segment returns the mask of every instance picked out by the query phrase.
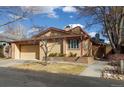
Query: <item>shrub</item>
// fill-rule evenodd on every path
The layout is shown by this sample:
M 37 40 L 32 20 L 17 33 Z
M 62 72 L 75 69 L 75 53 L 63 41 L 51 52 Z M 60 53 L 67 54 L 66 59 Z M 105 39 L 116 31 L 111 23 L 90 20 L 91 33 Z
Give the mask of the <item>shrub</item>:
M 59 52 L 58 57 L 62 57 L 66 56 L 66 54 L 60 53 Z
M 77 55 L 77 53 L 73 54 L 73 57 L 76 57 Z
M 69 57 L 76 57 L 77 55 L 77 53 L 74 53 L 70 52 L 69 55 Z
M 56 57 L 57 55 L 57 53 L 51 53 L 50 52 L 49 57 Z

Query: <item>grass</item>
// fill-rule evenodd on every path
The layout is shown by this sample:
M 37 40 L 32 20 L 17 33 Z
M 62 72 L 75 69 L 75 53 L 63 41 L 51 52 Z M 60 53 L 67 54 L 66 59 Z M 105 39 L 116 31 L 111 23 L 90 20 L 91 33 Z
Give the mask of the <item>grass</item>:
M 77 65 L 69 64 L 65 63 L 67 64 L 63 63 L 56 63 L 48 64 L 45 66 L 40 63 L 27 63 L 29 64 L 24 64 L 12 66 L 12 68 L 14 68 L 26 70 L 40 71 L 44 71 L 52 73 L 62 73 L 75 75 L 79 75 L 86 67 L 87 66 Z

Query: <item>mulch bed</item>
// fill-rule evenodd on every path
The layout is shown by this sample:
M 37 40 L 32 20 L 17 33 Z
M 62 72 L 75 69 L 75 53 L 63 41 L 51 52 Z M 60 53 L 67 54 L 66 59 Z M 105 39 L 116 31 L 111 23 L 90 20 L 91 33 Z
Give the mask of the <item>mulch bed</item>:
M 113 61 L 112 60 L 119 62 L 117 61 L 124 60 L 124 54 L 112 54 L 114 55 L 109 55 L 108 57 L 109 61 Z
M 120 69 L 120 60 L 124 60 L 124 54 L 112 54 L 114 55 L 109 55 L 108 58 L 110 62 L 107 64 L 109 67 L 106 67 L 102 72 L 102 77 L 106 79 L 111 79 L 120 80 L 124 80 L 124 72 L 122 73 Z

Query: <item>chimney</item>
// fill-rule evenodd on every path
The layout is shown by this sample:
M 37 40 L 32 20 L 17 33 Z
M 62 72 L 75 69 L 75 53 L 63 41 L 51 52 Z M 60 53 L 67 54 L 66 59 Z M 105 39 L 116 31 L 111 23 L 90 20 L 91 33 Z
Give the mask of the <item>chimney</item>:
M 72 27 L 68 25 L 66 26 L 65 26 L 64 30 L 67 31 L 69 31 Z

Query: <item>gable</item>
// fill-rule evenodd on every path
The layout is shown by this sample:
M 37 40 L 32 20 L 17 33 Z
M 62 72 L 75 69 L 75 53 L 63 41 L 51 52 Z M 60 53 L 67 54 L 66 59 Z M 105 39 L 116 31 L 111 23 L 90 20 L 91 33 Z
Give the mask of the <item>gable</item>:
M 40 34 L 33 37 L 31 38 L 35 39 L 43 37 L 51 37 L 58 36 L 66 35 L 70 34 L 63 31 L 60 30 L 60 31 L 53 29 L 49 29 L 45 31 L 40 33 Z
M 83 28 L 78 27 L 74 27 L 76 28 L 73 28 L 69 30 L 68 31 L 55 28 L 49 28 L 44 31 L 43 31 L 37 35 L 32 37 L 32 39 L 39 39 L 43 37 L 56 37 L 69 36 L 77 35 L 81 35 L 85 38 L 90 38 L 90 37 L 86 32 L 81 29 Z
M 82 32 L 79 27 L 77 27 L 68 31 L 75 34 L 82 34 Z
M 91 38 L 88 34 L 88 33 L 84 31 L 81 27 L 77 26 L 77 27 L 71 29 L 67 31 L 66 32 L 78 35 L 83 35 L 84 38 Z
M 48 37 L 59 36 L 66 35 L 66 34 L 59 31 L 55 31 L 51 30 L 45 33 L 40 36 L 41 37 L 47 36 Z

